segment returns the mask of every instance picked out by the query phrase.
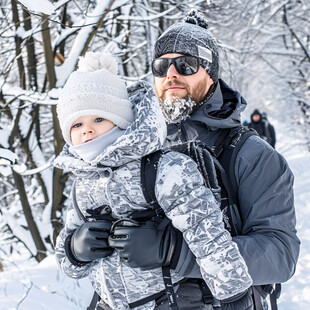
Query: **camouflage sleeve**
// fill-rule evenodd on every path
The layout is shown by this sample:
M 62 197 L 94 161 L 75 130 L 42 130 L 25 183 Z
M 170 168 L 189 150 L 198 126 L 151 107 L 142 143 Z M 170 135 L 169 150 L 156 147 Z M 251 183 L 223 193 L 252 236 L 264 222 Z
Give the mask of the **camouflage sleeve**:
M 78 217 L 77 213 L 71 203 L 69 208 L 68 208 L 65 225 L 63 229 L 60 232 L 56 240 L 55 255 L 57 263 L 62 271 L 69 277 L 79 279 L 88 276 L 91 270 L 91 267 L 95 265 L 97 261 L 88 264 L 77 266 L 71 263 L 66 253 L 65 248 L 65 242 L 67 237 L 72 234 L 74 230 L 76 230 L 79 226 L 83 224 L 83 221 Z
M 189 157 L 179 153 L 173 152 L 169 152 L 163 156 L 158 166 L 156 187 L 155 190 L 158 201 L 168 217 L 172 220 L 172 224 L 183 233 L 183 236 L 189 247 L 195 256 L 203 277 L 215 298 L 220 300 L 227 299 L 244 291 L 252 285 L 252 280 L 248 272 L 247 267 L 242 257 L 239 252 L 237 245 L 233 242 L 229 233 L 224 227 L 221 210 L 214 197 L 210 189 L 203 186 L 203 179 L 197 168 L 196 163 Z

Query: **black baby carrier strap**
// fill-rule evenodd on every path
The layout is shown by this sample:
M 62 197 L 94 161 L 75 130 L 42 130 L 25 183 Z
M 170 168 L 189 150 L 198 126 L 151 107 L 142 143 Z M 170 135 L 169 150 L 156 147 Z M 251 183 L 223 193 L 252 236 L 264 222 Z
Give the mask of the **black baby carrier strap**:
M 97 304 L 100 300 L 101 299 L 97 292 L 95 291 L 92 298 L 90 305 L 88 306 L 86 310 L 92 310 L 96 309 Z
M 146 200 L 154 212 L 153 216 L 163 216 L 164 212 L 157 201 L 155 193 L 155 186 L 157 169 L 160 158 L 164 152 L 158 151 L 146 156 L 141 159 L 141 184 L 143 193 Z M 179 309 L 177 305 L 176 297 L 171 279 L 171 275 L 169 266 L 163 266 L 162 271 L 164 284 L 170 310 L 177 310 Z M 150 296 L 151 300 L 155 299 L 160 296 Z M 142 305 L 147 301 L 143 301 Z M 160 294 L 163 295 L 162 291 Z M 137 306 L 137 304 L 134 305 Z M 129 306 L 132 307 L 132 305 Z

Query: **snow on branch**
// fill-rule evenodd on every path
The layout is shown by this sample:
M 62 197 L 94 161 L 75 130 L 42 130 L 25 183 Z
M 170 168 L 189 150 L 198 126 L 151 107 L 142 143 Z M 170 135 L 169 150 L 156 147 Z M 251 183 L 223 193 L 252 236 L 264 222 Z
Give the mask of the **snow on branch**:
M 25 165 L 13 165 L 13 167 L 14 171 L 23 176 L 35 175 L 35 174 L 39 173 L 52 166 L 52 160 L 50 160 L 50 161 L 46 163 L 39 167 L 32 169 L 27 169 Z M 54 159 L 54 158 L 55 157 L 51 158 Z
M 57 77 L 57 87 L 62 87 L 66 81 L 69 76 L 74 70 L 78 60 L 78 58 L 82 53 L 89 38 L 91 34 L 94 30 L 95 25 L 99 23 L 104 15 L 110 7 L 113 4 L 114 0 L 110 0 L 108 1 L 99 1 L 92 13 L 92 15 L 89 15 L 85 20 L 84 25 L 88 25 L 80 30 L 78 34 L 75 39 L 68 57 L 64 63 L 60 66 L 55 68 Z
M 18 158 L 16 154 L 9 150 L 8 149 L 0 148 L 0 165 L 4 165 L 3 164 L 7 165 L 8 163 L 10 164 L 14 164 L 17 160 Z
M 55 12 L 55 8 L 53 4 L 50 1 L 46 0 L 19 0 L 18 2 L 22 4 L 29 12 L 37 14 L 44 13 L 42 14 L 50 15 L 54 13 Z

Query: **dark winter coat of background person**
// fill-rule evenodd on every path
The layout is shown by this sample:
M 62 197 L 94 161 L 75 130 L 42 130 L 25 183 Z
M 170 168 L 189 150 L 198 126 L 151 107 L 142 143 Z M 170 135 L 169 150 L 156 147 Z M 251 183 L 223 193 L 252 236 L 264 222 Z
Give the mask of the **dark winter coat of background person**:
M 266 141 L 274 148 L 275 148 L 276 140 L 276 136 L 274 127 L 271 125 L 267 118 L 267 114 L 264 112 L 260 113 L 259 109 L 255 109 L 251 115 L 251 122 L 246 125 L 250 128 L 251 128 L 255 129 L 260 136 L 262 138 Z

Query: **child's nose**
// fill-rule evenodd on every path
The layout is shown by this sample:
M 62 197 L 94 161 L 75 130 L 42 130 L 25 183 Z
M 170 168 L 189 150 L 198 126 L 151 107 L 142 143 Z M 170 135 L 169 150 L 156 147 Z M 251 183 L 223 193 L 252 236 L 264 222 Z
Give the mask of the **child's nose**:
M 93 133 L 93 128 L 89 126 L 85 126 L 83 131 L 83 135 L 85 135 L 89 133 Z

